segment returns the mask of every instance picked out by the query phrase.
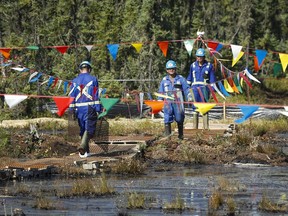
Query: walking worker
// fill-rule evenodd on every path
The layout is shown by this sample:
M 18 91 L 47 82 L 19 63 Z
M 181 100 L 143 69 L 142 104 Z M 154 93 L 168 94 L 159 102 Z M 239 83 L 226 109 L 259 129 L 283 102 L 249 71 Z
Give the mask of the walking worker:
M 213 65 L 205 59 L 205 51 L 203 48 L 199 48 L 196 52 L 196 61 L 191 64 L 189 73 L 187 78 L 187 82 L 190 87 L 191 85 L 192 91 L 190 95 L 191 95 L 193 99 L 189 97 L 190 102 L 192 100 L 195 102 L 208 102 L 210 95 L 209 88 L 205 85 L 216 82 L 216 80 Z M 193 115 L 194 123 L 194 128 L 198 128 L 198 122 L 199 114 L 195 111 Z M 203 116 L 203 121 L 204 129 L 208 129 L 208 113 Z
M 158 93 L 163 94 L 163 97 L 158 97 L 158 100 L 165 100 L 164 109 L 164 113 L 165 135 L 170 137 L 171 131 L 171 123 L 175 121 L 177 122 L 178 130 L 178 138 L 183 140 L 183 125 L 185 116 L 184 109 L 183 101 L 187 96 L 189 92 L 189 87 L 187 84 L 187 80 L 182 76 L 176 73 L 177 66 L 175 61 L 169 60 L 166 64 L 166 70 L 167 74 L 162 80 L 160 84 Z M 164 97 L 167 96 L 167 98 Z
M 80 158 L 88 157 L 90 156 L 89 145 L 89 140 L 94 136 L 96 129 L 96 125 L 98 114 L 101 111 L 102 107 L 99 100 L 98 91 L 98 79 L 90 74 L 92 69 L 91 63 L 87 61 L 83 61 L 79 66 L 80 73 L 77 77 L 73 79 L 69 96 L 74 97 L 74 101 L 70 104 L 70 108 L 74 111 L 75 115 L 77 118 L 80 129 L 81 144 L 78 148 Z

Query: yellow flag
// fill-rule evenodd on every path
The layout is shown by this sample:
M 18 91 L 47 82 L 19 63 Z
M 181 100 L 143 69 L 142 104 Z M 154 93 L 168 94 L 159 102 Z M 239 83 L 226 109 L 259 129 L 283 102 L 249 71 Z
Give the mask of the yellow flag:
M 197 107 L 196 111 L 197 111 L 202 115 L 206 114 L 208 112 L 215 106 L 216 106 L 216 104 L 206 103 L 195 103 L 193 104 Z
M 141 43 L 132 43 L 131 45 L 136 49 L 137 53 L 139 53 L 141 49 L 143 44 Z
M 281 62 L 283 70 L 283 72 L 285 72 L 288 62 L 288 54 L 280 53 L 279 54 L 279 55 Z
M 232 67 L 239 61 L 244 54 L 243 50 L 242 52 L 241 50 L 239 54 L 237 57 L 238 58 L 233 58 L 232 63 Z
M 163 94 L 159 94 L 161 93 L 154 92 L 154 94 L 155 96 L 164 98 L 174 100 L 174 98 L 170 96 Z
M 235 91 L 233 89 L 228 82 L 226 78 L 224 81 L 224 88 L 225 88 L 227 92 L 233 93 Z

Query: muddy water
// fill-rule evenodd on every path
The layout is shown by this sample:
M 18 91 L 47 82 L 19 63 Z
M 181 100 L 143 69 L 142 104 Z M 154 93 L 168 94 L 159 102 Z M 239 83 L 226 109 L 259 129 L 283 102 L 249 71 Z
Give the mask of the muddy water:
M 49 199 L 53 201 L 56 210 L 40 210 L 32 207 L 35 203 L 35 197 L 28 196 L 8 197 L 1 196 L 0 215 L 4 215 L 4 209 L 10 215 L 11 209 L 17 208 L 21 208 L 26 215 L 124 215 L 181 215 L 177 212 L 168 212 L 163 209 L 164 206 L 179 197 L 184 201 L 186 209 L 181 214 L 182 215 L 207 215 L 209 207 L 208 201 L 215 188 L 218 188 L 222 182 L 229 181 L 221 191 L 224 198 L 232 197 L 237 205 L 236 215 L 286 215 L 282 213 L 266 213 L 258 210 L 258 205 L 264 193 L 270 199 L 275 202 L 286 204 L 288 203 L 288 167 L 270 167 L 248 166 L 239 165 L 235 166 L 198 166 L 158 165 L 149 168 L 145 175 L 136 178 L 107 176 L 109 184 L 117 191 L 117 194 L 109 197 L 60 199 L 50 194 Z M 1 183 L 0 188 L 2 194 L 5 189 L 14 187 L 29 186 L 29 188 L 42 188 L 43 195 L 47 191 L 53 191 L 56 183 L 58 187 L 68 188 L 72 185 L 72 180 L 59 180 L 57 177 L 49 180 L 41 180 Z M 127 209 L 127 194 L 132 192 L 143 193 L 146 200 L 144 209 Z M 227 210 L 224 208 L 218 211 L 218 215 L 227 215 Z

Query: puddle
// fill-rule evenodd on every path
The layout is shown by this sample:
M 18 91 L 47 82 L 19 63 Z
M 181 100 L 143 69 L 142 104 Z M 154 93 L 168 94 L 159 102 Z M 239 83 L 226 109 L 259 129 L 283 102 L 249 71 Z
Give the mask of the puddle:
M 284 215 L 279 213 L 266 213 L 258 210 L 258 204 L 264 194 L 276 203 L 281 199 L 287 205 L 288 201 L 286 200 L 288 179 L 288 167 L 263 167 L 219 166 L 207 166 L 203 165 L 199 166 L 161 165 L 161 168 L 157 167 L 150 167 L 144 176 L 130 178 L 123 176 L 107 176 L 108 182 L 116 191 L 117 195 L 92 198 L 78 198 L 60 199 L 50 194 L 49 197 L 55 205 L 56 210 L 40 210 L 31 207 L 35 204 L 35 197 L 23 197 L 19 196 L 15 197 L 5 197 L 0 195 L 0 198 L 5 204 L 0 207 L 0 215 L 4 215 L 4 206 L 6 207 L 6 212 L 10 215 L 13 208 L 21 208 L 26 215 L 133 215 L 178 215 L 181 213 L 168 213 L 163 210 L 164 205 L 171 202 L 176 199 L 177 195 L 181 197 L 187 209 L 180 214 L 183 215 L 207 215 L 209 206 L 208 201 L 215 188 L 219 186 L 219 179 L 231 181 L 231 191 L 223 191 L 223 196 L 228 195 L 233 198 L 237 206 L 236 215 L 265 215 Z M 12 181 L 0 184 L 1 195 L 8 188 L 27 186 L 32 189 L 41 188 L 45 191 L 53 191 L 56 183 L 58 187 L 69 188 L 72 184 L 72 180 L 60 180 L 56 177 L 49 180 L 21 181 L 23 182 Z M 127 192 L 144 193 L 146 201 L 145 204 L 145 209 L 126 209 L 127 205 Z

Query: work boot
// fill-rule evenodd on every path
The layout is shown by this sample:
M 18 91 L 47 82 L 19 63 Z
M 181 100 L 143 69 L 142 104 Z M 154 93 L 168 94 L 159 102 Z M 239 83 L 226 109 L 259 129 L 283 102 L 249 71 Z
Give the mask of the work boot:
M 165 123 L 165 136 L 170 136 L 171 132 L 171 123 L 167 123 L 166 125 Z
M 179 123 L 177 123 L 178 129 L 178 138 L 182 140 L 183 140 L 184 137 L 183 132 L 183 122 Z
M 82 137 L 80 147 L 78 149 L 79 153 L 82 155 L 86 154 L 84 153 L 89 153 L 89 135 L 87 131 L 85 131 Z

